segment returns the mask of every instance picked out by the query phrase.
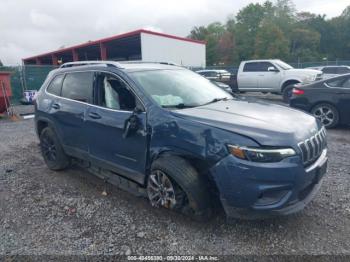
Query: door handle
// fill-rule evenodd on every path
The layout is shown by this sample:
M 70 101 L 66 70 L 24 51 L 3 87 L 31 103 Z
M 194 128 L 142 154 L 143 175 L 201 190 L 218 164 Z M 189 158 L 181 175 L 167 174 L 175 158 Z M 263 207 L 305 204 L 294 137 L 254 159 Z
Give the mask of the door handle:
M 88 114 L 90 118 L 95 119 L 100 119 L 101 117 L 102 116 L 94 112 L 91 112 Z
M 52 103 L 52 108 L 56 109 L 60 109 L 60 105 L 58 103 L 54 103 L 53 105 Z

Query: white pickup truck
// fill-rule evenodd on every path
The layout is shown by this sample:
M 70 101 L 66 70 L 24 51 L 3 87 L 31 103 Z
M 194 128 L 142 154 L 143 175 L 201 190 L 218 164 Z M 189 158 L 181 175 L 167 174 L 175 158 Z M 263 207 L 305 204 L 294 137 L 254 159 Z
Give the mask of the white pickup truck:
M 291 95 L 294 84 L 311 82 L 322 79 L 322 72 L 318 70 L 308 69 L 296 69 L 281 60 L 251 60 L 249 61 L 244 61 L 240 64 L 237 75 L 237 83 L 239 91 L 250 92 L 268 92 L 282 94 L 283 96 L 283 100 L 287 102 Z

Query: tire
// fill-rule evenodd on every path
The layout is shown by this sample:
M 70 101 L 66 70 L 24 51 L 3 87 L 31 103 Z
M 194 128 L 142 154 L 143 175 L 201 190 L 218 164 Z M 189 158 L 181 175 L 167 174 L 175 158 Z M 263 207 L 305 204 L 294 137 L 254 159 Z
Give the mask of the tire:
M 339 115 L 338 111 L 333 105 L 326 103 L 320 103 L 313 107 L 311 111 L 312 115 L 313 115 L 318 119 L 320 120 L 323 125 L 327 128 L 332 128 L 338 125 L 339 121 Z
M 292 95 L 292 91 L 294 87 L 294 84 L 292 84 L 287 86 L 283 89 L 282 94 L 283 98 L 283 102 L 288 103 L 289 103 L 290 99 Z
M 154 161 L 151 168 L 151 173 L 148 177 L 147 186 L 147 195 L 152 206 L 160 207 L 164 207 L 183 213 L 188 216 L 197 221 L 208 221 L 212 215 L 211 199 L 208 187 L 208 183 L 206 178 L 200 176 L 197 172 L 185 159 L 175 156 L 170 156 L 166 157 L 164 156 Z M 174 193 L 169 195 L 170 199 L 164 204 L 164 202 L 158 200 L 158 204 L 156 203 L 157 199 L 154 198 L 155 193 L 154 188 L 155 184 L 153 179 L 157 174 L 161 173 L 167 177 L 173 186 Z
M 49 169 L 57 171 L 58 170 L 62 170 L 68 167 L 70 163 L 70 158 L 65 154 L 57 136 L 53 129 L 49 127 L 45 127 L 42 131 L 39 138 L 40 138 L 40 146 L 42 154 L 43 157 L 45 162 Z

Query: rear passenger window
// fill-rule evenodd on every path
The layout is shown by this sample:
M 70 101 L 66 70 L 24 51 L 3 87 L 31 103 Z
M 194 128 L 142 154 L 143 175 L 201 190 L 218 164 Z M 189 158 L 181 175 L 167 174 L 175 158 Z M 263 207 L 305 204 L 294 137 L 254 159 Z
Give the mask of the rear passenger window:
M 93 79 L 94 73 L 92 72 L 77 72 L 75 73 L 70 73 L 66 74 L 66 76 L 63 82 L 62 91 L 62 97 L 63 97 L 83 102 L 90 103 L 92 102 L 93 86 Z
M 246 63 L 244 66 L 243 71 L 246 72 L 256 72 L 258 71 L 259 63 L 255 63 L 255 62 L 253 63 Z
M 55 95 L 60 96 L 61 93 L 62 81 L 64 77 L 64 75 L 57 75 L 51 82 L 48 87 L 47 90 L 48 93 Z

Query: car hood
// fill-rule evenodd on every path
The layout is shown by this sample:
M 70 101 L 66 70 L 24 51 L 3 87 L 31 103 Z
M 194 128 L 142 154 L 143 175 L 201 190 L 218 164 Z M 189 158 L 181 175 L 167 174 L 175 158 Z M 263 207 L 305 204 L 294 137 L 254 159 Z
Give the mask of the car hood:
M 290 69 L 285 71 L 287 75 L 288 74 L 294 74 L 292 75 L 296 74 L 309 75 L 313 75 L 322 74 L 322 71 L 311 69 Z
M 313 116 L 291 108 L 274 104 L 270 104 L 263 101 L 244 98 L 218 102 L 198 107 L 173 111 L 177 116 L 195 121 L 218 128 L 243 135 L 255 140 L 261 145 L 272 146 L 288 146 L 295 145 L 299 142 L 309 138 L 317 132 L 319 128 L 316 120 Z

